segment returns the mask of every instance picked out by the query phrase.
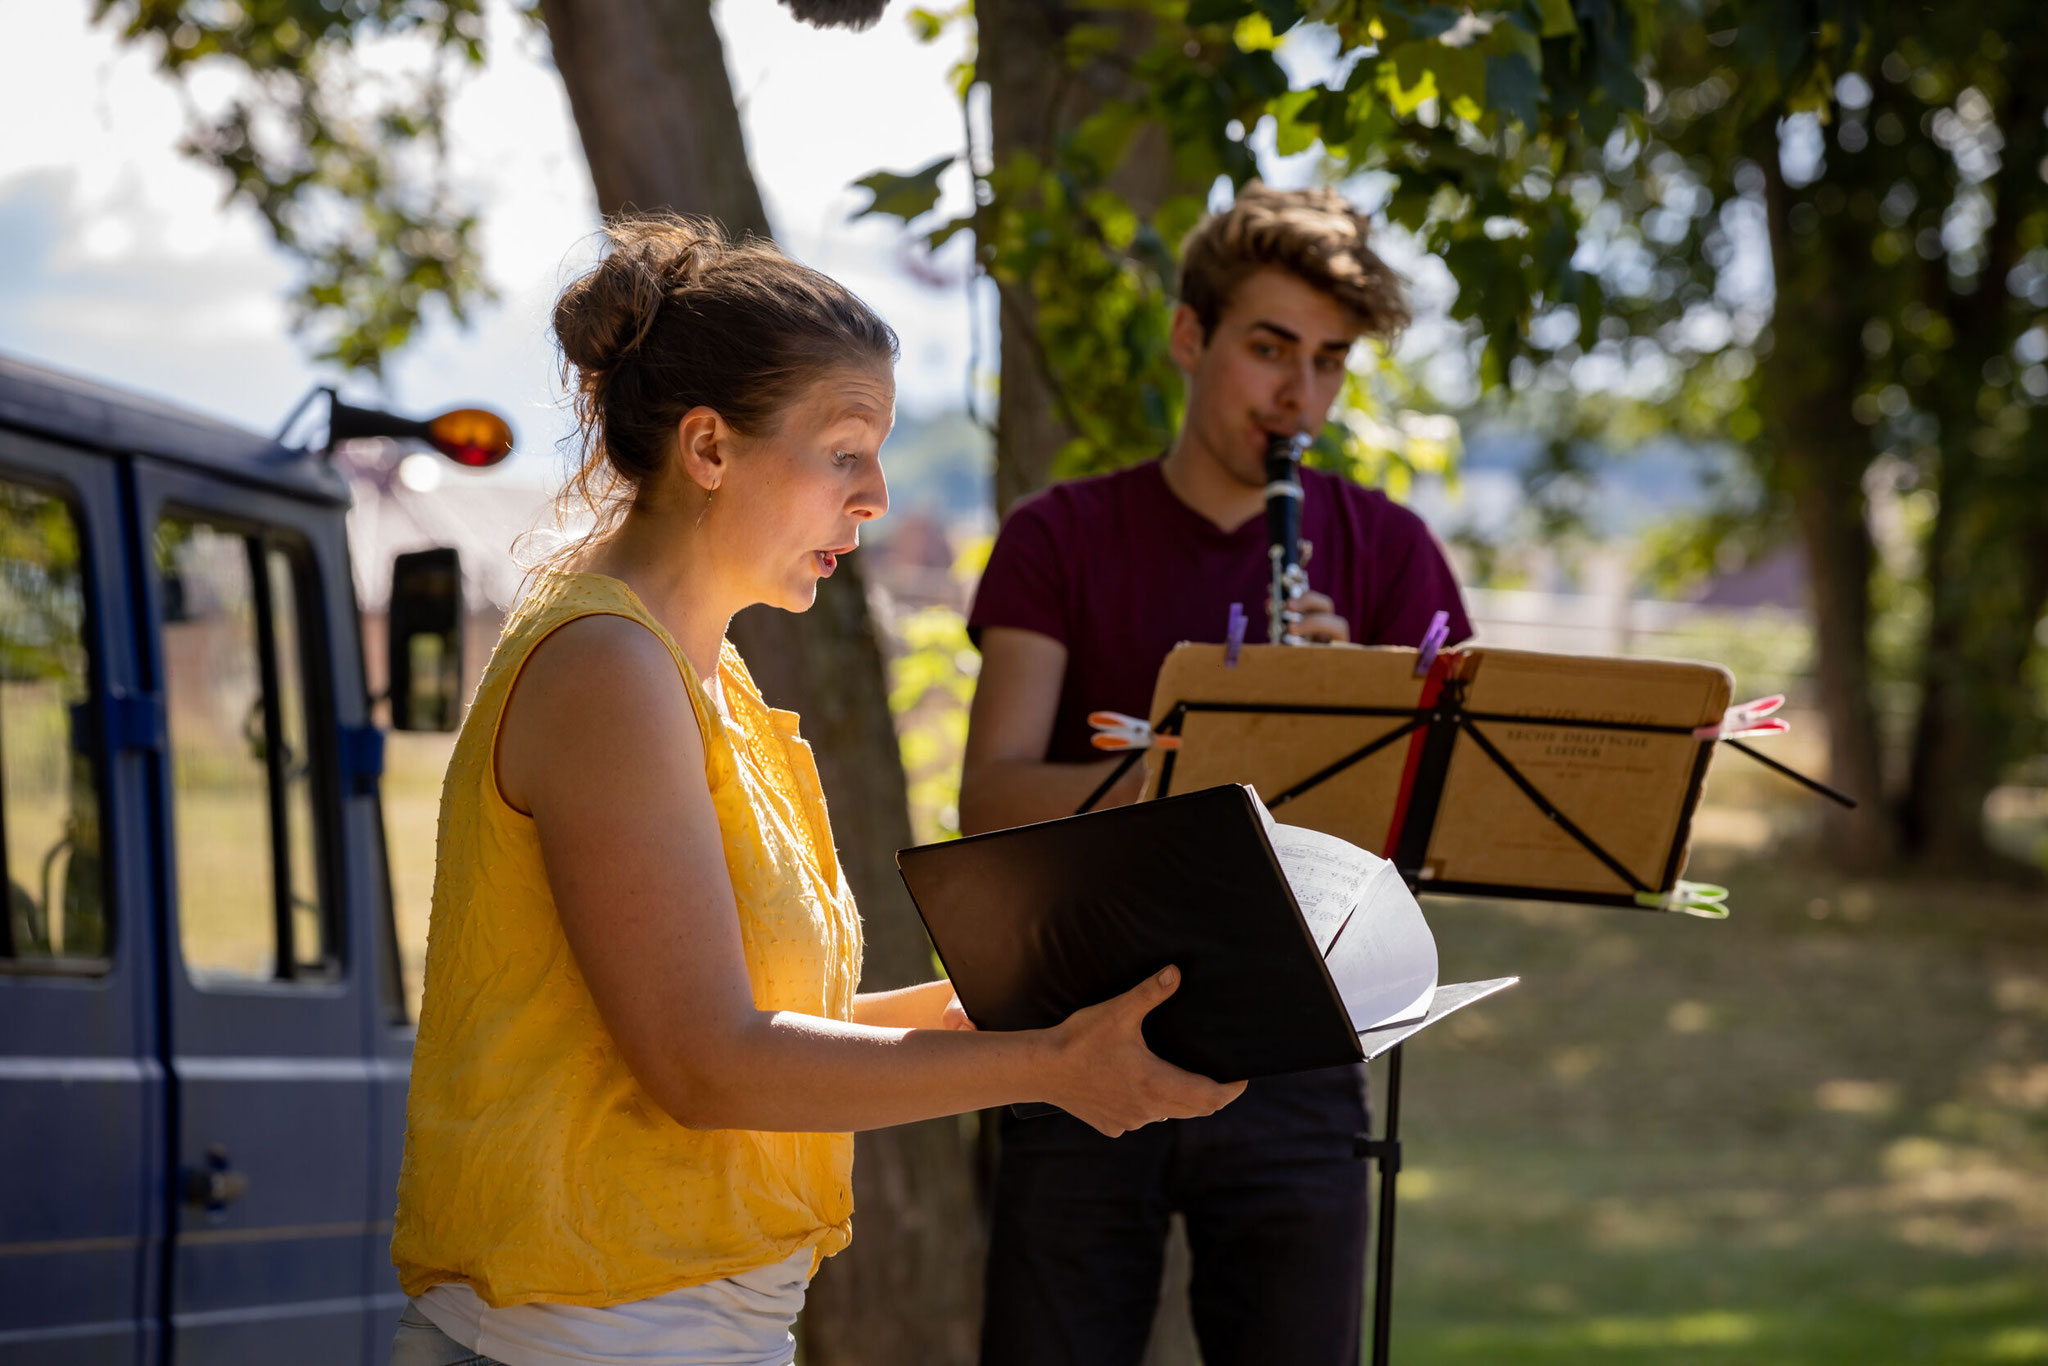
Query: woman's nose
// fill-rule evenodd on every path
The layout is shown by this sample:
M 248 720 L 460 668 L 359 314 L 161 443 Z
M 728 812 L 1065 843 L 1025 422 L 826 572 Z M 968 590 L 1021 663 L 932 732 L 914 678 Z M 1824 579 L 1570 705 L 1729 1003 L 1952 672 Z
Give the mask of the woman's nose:
M 869 519 L 879 518 L 887 512 L 889 505 L 889 497 L 886 479 L 880 460 L 871 461 L 872 475 L 856 488 L 849 510 L 856 516 Z

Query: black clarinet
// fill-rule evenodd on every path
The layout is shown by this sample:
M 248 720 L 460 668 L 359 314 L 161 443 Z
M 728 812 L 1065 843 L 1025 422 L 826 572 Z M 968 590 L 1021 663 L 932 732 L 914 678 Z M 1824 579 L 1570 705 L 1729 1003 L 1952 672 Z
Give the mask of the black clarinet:
M 1301 644 L 1303 639 L 1290 629 L 1297 618 L 1293 605 L 1308 588 L 1302 561 L 1300 532 L 1303 491 L 1300 479 L 1300 460 L 1311 439 L 1308 433 L 1282 434 L 1270 434 L 1265 451 L 1266 511 L 1271 569 L 1269 584 L 1269 641 L 1274 644 Z

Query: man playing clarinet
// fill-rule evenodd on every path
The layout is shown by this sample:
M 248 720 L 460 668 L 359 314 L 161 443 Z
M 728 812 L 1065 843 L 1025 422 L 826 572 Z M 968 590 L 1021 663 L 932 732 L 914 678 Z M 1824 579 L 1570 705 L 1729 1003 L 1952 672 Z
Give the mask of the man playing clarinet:
M 1179 641 L 1223 641 L 1233 602 L 1252 617 L 1253 639 L 1262 639 L 1271 567 L 1265 514 L 1269 442 L 1320 429 L 1342 385 L 1350 350 L 1361 337 L 1390 338 L 1408 319 L 1399 280 L 1367 245 L 1368 221 L 1332 190 L 1277 192 L 1254 183 L 1187 238 L 1169 344 L 1188 386 L 1183 427 L 1162 457 L 1112 474 L 1060 483 L 1016 505 L 1002 525 L 968 622 L 984 660 L 970 718 L 960 808 L 965 833 L 1068 816 L 1108 777 L 1116 762 L 1091 746 L 1090 711 L 1147 715 L 1159 666 Z M 1157 1123 L 1111 1140 L 1065 1115 L 1003 1119 L 987 1277 L 982 1366 L 1136 1366 L 1156 1310 L 1170 1214 L 1183 1213 L 1192 1256 L 1191 1310 L 1206 1366 L 1357 1366 L 1368 1222 L 1368 1171 L 1352 1145 L 1368 1128 L 1363 1066 L 1255 1080 L 1237 1102 L 1208 1118 Z M 1301 537 L 1312 547 L 1291 633 L 1309 641 L 1419 646 L 1436 611 L 1448 613 L 1451 645 L 1471 635 L 1457 586 L 1440 548 L 1419 517 L 1377 492 L 1320 471 L 1302 470 Z M 1136 766 L 1101 799 L 1103 806 L 1135 800 L 1144 772 Z

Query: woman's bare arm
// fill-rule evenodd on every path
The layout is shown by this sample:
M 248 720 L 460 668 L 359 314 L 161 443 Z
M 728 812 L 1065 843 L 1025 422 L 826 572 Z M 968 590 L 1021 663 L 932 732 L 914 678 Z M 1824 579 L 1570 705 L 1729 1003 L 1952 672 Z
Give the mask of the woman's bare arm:
M 883 992 L 861 994 L 855 1000 L 853 1019 L 858 1024 L 896 1028 L 931 1028 L 950 1027 L 946 1020 L 947 1007 L 954 1002 L 954 994 L 950 981 L 942 979 L 914 986 Z
M 589 617 L 568 624 L 535 648 L 507 706 L 498 753 L 501 790 L 515 806 L 531 813 L 569 946 L 609 1030 L 640 1084 L 678 1121 L 691 1127 L 846 1132 L 1020 1101 L 1046 1099 L 1111 1134 L 1163 1117 L 1208 1114 L 1242 1090 L 1173 1068 L 1145 1048 L 1139 1023 L 1178 981 L 1171 970 L 1050 1030 L 994 1034 L 845 1022 L 754 1007 L 716 815 L 705 780 L 703 740 L 672 658 L 654 635 L 624 617 Z M 604 680 L 602 702 L 593 696 L 591 679 Z

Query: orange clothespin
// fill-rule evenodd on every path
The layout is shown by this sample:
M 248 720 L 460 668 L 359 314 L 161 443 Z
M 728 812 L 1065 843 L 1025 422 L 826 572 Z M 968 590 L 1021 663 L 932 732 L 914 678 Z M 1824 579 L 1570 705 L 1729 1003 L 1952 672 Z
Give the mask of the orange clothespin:
M 1150 748 L 1173 749 L 1180 747 L 1180 737 L 1168 735 L 1155 735 L 1148 721 L 1114 711 L 1104 710 L 1089 713 L 1088 722 L 1095 731 L 1090 743 L 1097 749 L 1108 751 L 1121 751 Z

